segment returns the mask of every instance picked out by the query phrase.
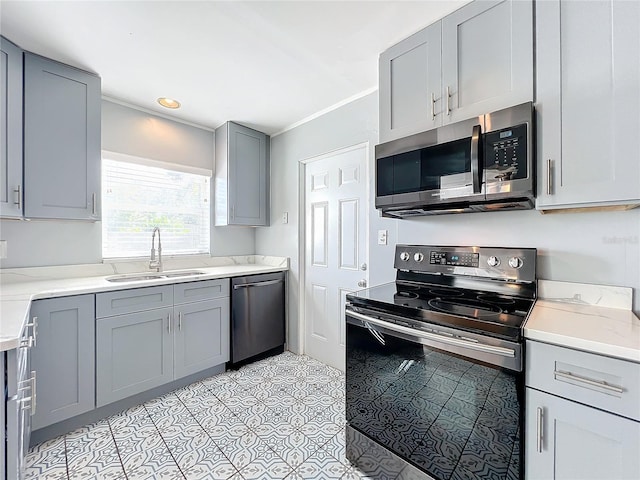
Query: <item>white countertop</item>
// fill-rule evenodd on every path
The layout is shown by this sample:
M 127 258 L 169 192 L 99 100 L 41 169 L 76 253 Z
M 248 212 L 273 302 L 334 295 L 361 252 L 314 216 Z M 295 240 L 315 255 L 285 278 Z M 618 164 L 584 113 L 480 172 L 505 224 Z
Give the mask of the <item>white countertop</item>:
M 0 352 L 18 347 L 21 333 L 28 318 L 31 301 L 41 299 L 170 284 L 189 282 L 254 274 L 277 272 L 288 270 L 288 259 L 279 257 L 245 256 L 243 257 L 215 257 L 181 268 L 170 268 L 173 270 L 196 269 L 205 273 L 196 276 L 164 278 L 127 282 L 109 282 L 107 277 L 124 273 L 137 273 L 136 265 L 111 265 L 48 267 L 0 270 Z M 84 272 L 86 276 L 79 276 Z
M 546 282 L 538 287 L 538 291 L 541 297 L 537 300 L 532 312 L 524 327 L 525 338 L 636 362 L 640 363 L 640 320 L 631 310 L 631 289 L 622 287 L 607 287 L 556 282 Z

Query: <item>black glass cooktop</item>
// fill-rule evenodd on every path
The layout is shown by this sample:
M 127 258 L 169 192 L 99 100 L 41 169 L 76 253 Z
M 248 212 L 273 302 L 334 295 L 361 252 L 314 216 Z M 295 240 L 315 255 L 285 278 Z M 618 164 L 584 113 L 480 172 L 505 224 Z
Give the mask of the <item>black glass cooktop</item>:
M 485 291 L 437 285 L 420 285 L 397 282 L 392 282 L 349 294 L 347 298 L 352 304 L 403 317 L 457 328 L 468 331 L 516 341 L 521 340 L 521 328 L 534 303 L 532 299 Z

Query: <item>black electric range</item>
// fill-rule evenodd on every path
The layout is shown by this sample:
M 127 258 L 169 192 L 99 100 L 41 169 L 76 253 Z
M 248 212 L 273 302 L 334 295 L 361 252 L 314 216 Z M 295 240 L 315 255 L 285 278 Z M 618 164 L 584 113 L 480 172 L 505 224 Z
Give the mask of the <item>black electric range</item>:
M 524 416 L 524 360 L 522 328 L 536 300 L 536 249 L 526 248 L 469 247 L 397 245 L 395 258 L 396 281 L 348 294 L 346 308 L 346 337 L 347 457 L 359 468 L 377 478 L 379 466 L 385 464 L 384 478 L 405 478 L 447 480 L 462 478 L 484 480 L 489 471 L 492 479 L 523 479 L 523 445 L 521 438 Z M 371 463 L 372 456 L 381 460 Z

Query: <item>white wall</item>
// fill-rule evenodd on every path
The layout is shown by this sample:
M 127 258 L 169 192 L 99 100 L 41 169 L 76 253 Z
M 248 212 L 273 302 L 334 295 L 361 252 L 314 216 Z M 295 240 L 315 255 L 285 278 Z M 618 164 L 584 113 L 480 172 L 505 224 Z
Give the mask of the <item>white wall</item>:
M 299 300 L 301 293 L 298 243 L 299 239 L 299 161 L 360 143 L 368 142 L 370 147 L 370 171 L 369 182 L 370 192 L 374 191 L 373 159 L 374 147 L 378 138 L 378 114 L 377 91 L 271 139 L 271 226 L 256 229 L 256 253 L 290 257 L 289 286 L 289 349 L 299 352 L 301 347 L 299 339 Z M 370 245 L 369 258 L 369 283 L 376 284 L 393 280 L 393 246 L 395 242 L 395 220 L 381 219 L 371 206 L 369 218 Z M 376 244 L 374 232 L 380 228 L 390 229 L 389 246 L 381 247 Z M 283 212 L 288 212 L 289 224 L 283 224 L 281 220 Z M 373 196 L 369 203 L 373 206 Z
M 102 100 L 102 150 L 214 170 L 214 132 L 177 122 L 136 109 Z M 102 261 L 101 238 L 101 222 L 42 220 L 24 221 L 0 220 L 0 239 L 8 241 L 8 257 L 0 261 L 0 267 L 8 268 L 72 264 L 98 263 Z M 214 256 L 255 254 L 255 229 L 248 227 L 211 227 L 211 253 Z
M 101 242 L 101 223 L 73 221 L 47 220 L 20 221 L 14 220 L 0 220 L 0 239 L 7 241 L 7 258 L 0 260 L 0 268 L 9 268 L 56 265 L 97 263 L 102 261 Z
M 492 212 L 415 218 L 410 220 L 398 220 L 398 242 L 405 243 L 528 247 L 538 248 L 537 276 L 542 279 L 634 287 L 634 309 L 637 314 L 640 310 L 640 208 L 631 211 L 541 214 L 537 211 Z
M 377 126 L 378 118 L 377 91 L 369 95 L 273 138 L 271 150 L 271 169 L 272 187 L 271 210 L 272 226 L 257 229 L 256 244 L 257 253 L 291 257 L 291 268 L 289 274 L 289 345 L 292 350 L 300 352 L 299 329 L 299 297 L 301 293 L 298 243 L 299 215 L 299 161 L 344 147 L 368 141 L 370 145 L 369 284 L 374 285 L 394 280 L 393 256 L 395 243 L 529 247 L 538 248 L 538 277 L 544 279 L 634 287 L 634 311 L 640 313 L 640 209 L 623 212 L 568 213 L 543 215 L 536 211 L 498 212 L 424 217 L 407 220 L 382 219 L 374 208 L 374 147 L 378 138 Z M 389 246 L 377 246 L 377 229 L 389 230 Z M 289 212 L 289 224 L 280 223 L 284 211 Z

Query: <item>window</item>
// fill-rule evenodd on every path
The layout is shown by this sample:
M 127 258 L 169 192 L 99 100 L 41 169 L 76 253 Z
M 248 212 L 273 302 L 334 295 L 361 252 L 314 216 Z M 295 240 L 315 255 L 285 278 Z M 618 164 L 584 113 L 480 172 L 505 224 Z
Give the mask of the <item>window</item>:
M 102 158 L 102 244 L 103 258 L 132 257 L 148 257 L 150 253 L 152 231 L 155 226 L 161 229 L 162 255 L 208 254 L 210 242 L 210 175 L 178 171 L 189 169 L 171 165 L 142 159 L 135 163 L 108 158 L 124 156 L 113 154 Z

